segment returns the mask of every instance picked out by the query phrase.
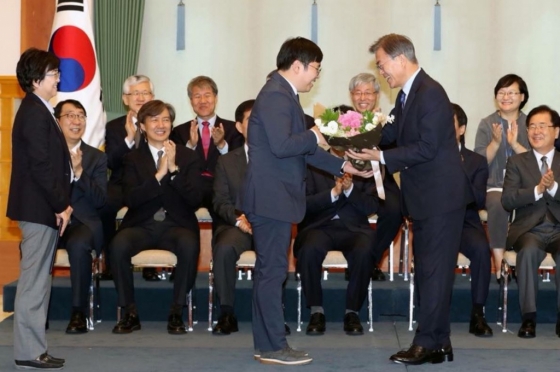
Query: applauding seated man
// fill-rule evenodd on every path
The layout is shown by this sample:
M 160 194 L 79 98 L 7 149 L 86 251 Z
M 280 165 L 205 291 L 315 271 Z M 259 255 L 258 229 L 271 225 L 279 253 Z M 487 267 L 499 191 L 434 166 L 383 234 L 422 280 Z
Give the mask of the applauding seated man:
M 344 317 L 344 331 L 350 335 L 360 335 L 364 333 L 358 314 L 366 297 L 372 266 L 375 259 L 372 254 L 372 249 L 375 239 L 375 231 L 370 227 L 368 216 L 376 212 L 378 207 L 378 202 L 373 179 L 352 178 L 348 173 L 336 178 L 325 172 L 309 166 L 306 181 L 306 212 L 304 220 L 298 225 L 298 233 L 294 245 L 294 254 L 297 258 L 297 270 L 300 274 L 307 305 L 311 310 L 311 318 L 306 331 L 307 335 L 320 335 L 324 333 L 326 320 L 324 314 L 321 281 L 322 263 L 329 251 L 337 250 L 342 251 L 347 261 L 350 273 L 346 297 L 346 313 Z M 342 156 L 331 148 L 331 153 Z
M 167 329 L 170 334 L 187 333 L 182 318 L 182 310 L 186 302 L 186 296 L 193 286 L 196 276 L 200 242 L 199 228 L 195 212 L 200 205 L 202 196 L 200 185 L 201 163 L 193 151 L 183 146 L 176 146 L 169 138 L 175 116 L 174 107 L 157 99 L 144 104 L 138 113 L 138 121 L 146 137 L 147 144 L 131 151 L 124 159 L 123 190 L 125 204 L 129 208 L 117 234 L 110 244 L 111 262 L 115 284 L 118 294 L 118 305 L 124 308 L 124 315 L 114 328 L 112 333 L 129 333 L 141 328 L 134 298 L 131 258 L 142 251 L 150 249 L 168 250 L 178 256 L 174 282 L 173 301 L 170 312 Z
M 383 254 L 390 246 L 399 230 L 403 220 L 400 201 L 400 190 L 392 174 L 383 170 L 383 186 L 385 194 L 385 199 L 380 199 L 379 202 L 376 240 L 373 246 L 373 253 L 377 260 L 381 260 Z M 361 113 L 365 111 L 375 111 L 378 101 L 380 86 L 374 75 L 369 73 L 360 73 L 351 79 L 349 85 L 349 90 L 354 110 Z M 381 281 L 385 280 L 384 274 L 378 267 L 379 262 L 374 262 L 372 274 L 372 279 Z M 380 164 L 381 169 L 386 167 L 382 164 Z M 388 149 L 384 145 L 381 149 Z
M 235 209 L 235 205 L 243 180 L 247 166 L 247 150 L 245 145 L 234 150 L 225 155 L 221 156 L 218 160 L 215 173 L 213 202 L 216 215 L 216 228 L 213 235 L 213 267 L 215 287 L 220 304 L 220 316 L 217 324 L 213 330 L 213 334 L 225 335 L 238 331 L 238 324 L 233 310 L 235 290 L 236 272 L 236 263 L 242 253 L 252 248 L 253 243 L 251 226 L 244 214 Z M 235 112 L 236 128 L 246 138 L 249 117 L 255 100 L 249 100 L 240 104 Z
M 107 157 L 103 152 L 86 144 L 81 138 L 85 131 L 86 123 L 86 110 L 80 102 L 73 100 L 66 100 L 58 103 L 54 110 L 54 114 L 64 135 L 70 154 L 74 176 L 70 201 L 73 211 L 70 224 L 63 235 L 60 242 L 59 247 L 66 249 L 69 257 L 72 293 L 72 316 L 65 332 L 71 334 L 88 332 L 86 315 L 88 312 L 88 297 L 92 274 L 92 258 L 91 253 L 94 249 L 99 257 L 103 243 L 103 230 L 100 216 L 98 210 L 105 205 L 107 190 Z
M 528 115 L 526 122 L 529 140 L 532 150 L 524 153 L 513 155 L 507 162 L 502 199 L 503 207 L 510 212 L 515 211 L 515 218 L 509 228 L 506 247 L 512 247 L 517 253 L 516 271 L 519 290 L 519 298 L 522 316 L 522 324 L 518 332 L 520 338 L 532 338 L 536 336 L 536 299 L 538 288 L 538 267 L 549 252 L 555 261 L 557 268 L 560 263 L 560 194 L 557 189 L 560 178 L 560 152 L 554 149 L 554 144 L 560 133 L 560 118 L 557 112 L 545 105 L 534 108 Z M 560 338 L 560 311 L 556 327 L 556 333 Z M 555 276 L 557 292 L 560 288 L 560 274 Z M 557 310 L 560 310 L 560 296 L 558 296 Z
M 459 146 L 464 168 L 468 176 L 475 200 L 467 206 L 461 239 L 460 252 L 470 260 L 472 309 L 469 332 L 478 337 L 490 337 L 494 334 L 484 318 L 484 308 L 488 296 L 491 270 L 490 246 L 478 212 L 485 207 L 486 191 L 486 185 L 488 177 L 488 165 L 486 160 L 483 156 L 465 148 L 464 143 L 464 135 L 467 124 L 467 117 L 463 109 L 458 104 L 452 104 L 454 113 L 454 119 L 457 142 Z

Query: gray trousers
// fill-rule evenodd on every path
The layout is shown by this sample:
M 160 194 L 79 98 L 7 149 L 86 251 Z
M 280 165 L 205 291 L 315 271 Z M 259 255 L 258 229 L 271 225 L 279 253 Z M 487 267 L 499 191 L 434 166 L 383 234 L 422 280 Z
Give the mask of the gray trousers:
M 50 268 L 57 232 L 56 230 L 44 225 L 20 221 L 19 226 L 22 233 L 20 270 L 14 307 L 14 354 L 15 360 L 31 360 L 35 359 L 47 351 L 47 345 L 45 327 L 51 290 L 52 278 L 50 274 Z
M 537 312 L 536 303 L 538 288 L 538 269 L 545 256 L 550 252 L 558 268 L 560 264 L 560 227 L 554 225 L 546 221 L 519 237 L 513 248 L 517 252 L 516 265 L 516 269 L 518 281 L 520 306 L 522 314 Z M 557 293 L 557 311 L 560 311 L 560 276 L 557 270 L 555 278 Z

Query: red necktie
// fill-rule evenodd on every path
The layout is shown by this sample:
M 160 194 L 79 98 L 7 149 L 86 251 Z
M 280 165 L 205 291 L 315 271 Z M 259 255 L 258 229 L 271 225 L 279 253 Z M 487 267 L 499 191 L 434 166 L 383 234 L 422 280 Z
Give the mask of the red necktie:
M 205 121 L 201 123 L 203 126 L 201 136 L 205 160 L 207 157 L 210 144 L 210 137 L 209 122 Z

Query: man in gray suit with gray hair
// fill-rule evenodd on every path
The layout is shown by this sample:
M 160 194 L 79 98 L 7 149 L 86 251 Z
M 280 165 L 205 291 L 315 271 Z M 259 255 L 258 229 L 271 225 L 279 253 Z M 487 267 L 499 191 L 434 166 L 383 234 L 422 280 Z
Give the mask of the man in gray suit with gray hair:
M 555 149 L 554 144 L 560 133 L 560 115 L 554 110 L 544 105 L 532 109 L 526 120 L 529 142 L 533 150 L 510 157 L 507 164 L 502 197 L 502 203 L 505 209 L 511 212 L 515 211 L 515 218 L 509 229 L 506 248 L 513 248 L 517 253 L 516 267 L 519 290 L 519 298 L 522 315 L 522 324 L 518 332 L 518 338 L 534 338 L 536 334 L 536 297 L 538 289 L 538 267 L 549 252 L 558 266 L 560 262 L 560 194 L 557 189 L 560 178 L 560 153 Z M 560 312 L 556 326 L 556 335 L 560 337 Z M 560 274 L 555 276 L 557 292 L 560 288 Z M 557 310 L 560 310 L 560 296 L 558 296 Z

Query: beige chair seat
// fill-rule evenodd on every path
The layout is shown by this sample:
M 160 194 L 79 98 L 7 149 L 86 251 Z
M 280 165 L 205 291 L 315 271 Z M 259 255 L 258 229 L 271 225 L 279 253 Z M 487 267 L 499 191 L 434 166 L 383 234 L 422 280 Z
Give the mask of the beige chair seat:
M 480 210 L 479 211 L 479 216 L 482 222 L 485 223 L 487 222 L 487 219 L 488 215 L 486 210 L 484 209 Z
M 236 264 L 238 268 L 254 268 L 256 260 L 256 254 L 254 251 L 250 250 L 242 253 Z
M 546 257 L 544 259 L 541 263 L 539 269 L 544 270 L 550 270 L 554 268 L 555 268 L 556 264 L 550 253 L 547 253 Z M 507 251 L 505 252 L 504 253 L 504 258 L 509 266 L 514 267 L 516 266 L 516 261 L 517 253 L 514 251 Z
M 177 263 L 177 258 L 175 254 L 169 251 L 153 249 L 154 250 L 147 250 L 143 251 L 132 257 L 131 262 L 133 266 L 138 267 L 175 267 Z
M 471 262 L 470 261 L 468 258 L 461 253 L 459 253 L 457 261 L 457 267 L 460 268 L 467 268 L 469 267 Z
M 209 212 L 206 208 L 200 208 L 195 212 L 198 222 L 201 223 L 211 223 L 212 221 L 212 219 Z

